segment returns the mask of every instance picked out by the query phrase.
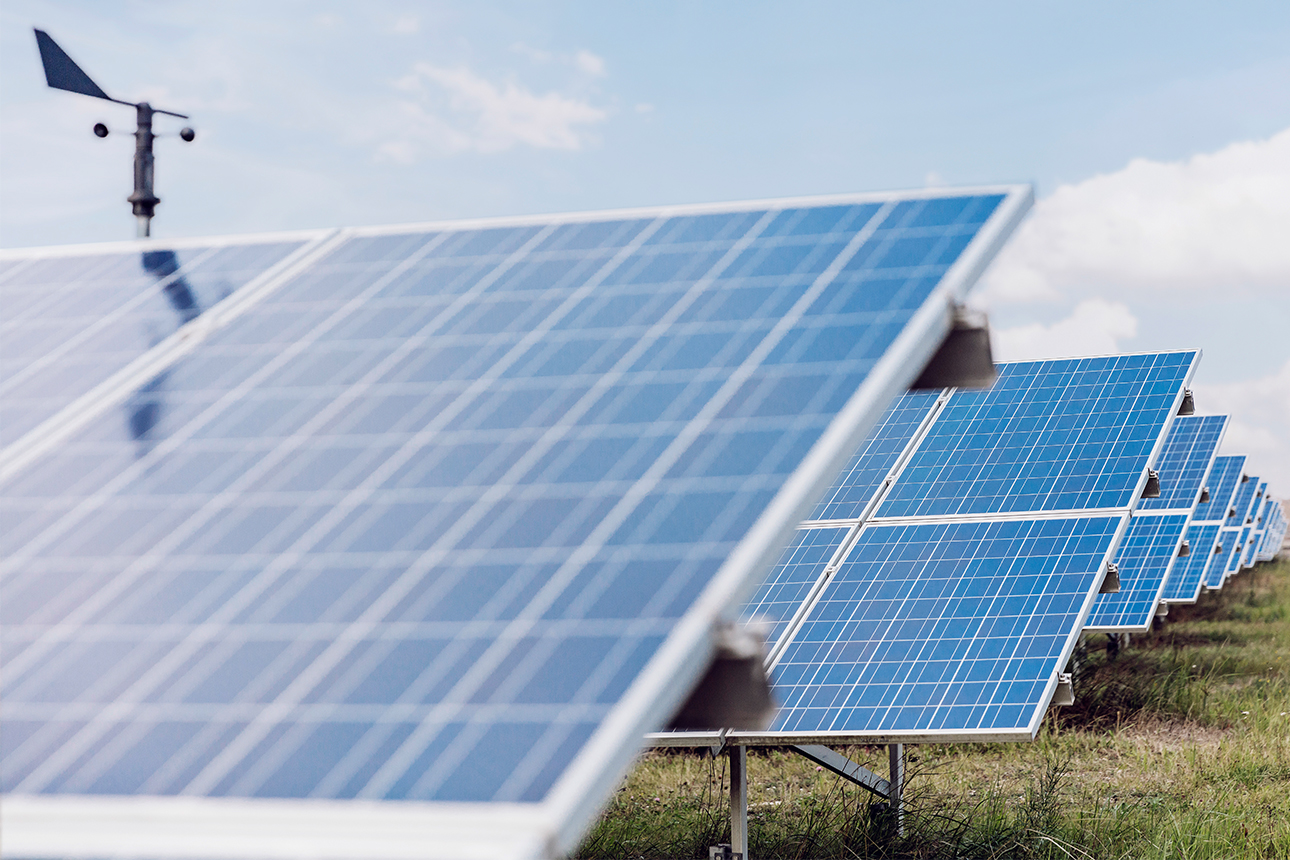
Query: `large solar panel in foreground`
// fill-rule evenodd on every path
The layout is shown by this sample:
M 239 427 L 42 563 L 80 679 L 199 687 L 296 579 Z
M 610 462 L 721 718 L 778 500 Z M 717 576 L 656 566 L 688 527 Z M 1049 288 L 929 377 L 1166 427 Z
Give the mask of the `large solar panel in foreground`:
M 163 346 L 166 398 L 146 449 L 126 432 L 122 405 L 159 371 L 151 365 L 107 403 L 87 404 L 57 456 L 35 457 L 3 485 L 4 777 L 7 851 L 44 855 L 93 850 L 148 855 L 235 837 L 257 815 L 279 823 L 222 854 L 264 856 L 304 832 L 317 856 L 397 854 L 397 838 L 432 855 L 533 856 L 570 850 L 650 729 L 661 728 L 708 662 L 714 628 L 768 567 L 892 398 L 910 382 L 949 327 L 952 308 L 1027 206 L 1027 188 L 925 192 L 347 232 L 230 317 Z M 136 841 L 171 825 L 169 847 Z M 77 821 L 81 848 L 68 849 L 66 820 Z
M 929 407 L 926 395 L 905 395 L 879 422 L 831 493 L 849 498 L 854 513 L 849 521 L 833 517 L 804 523 L 795 542 L 744 608 L 744 618 L 771 621 L 774 687 L 783 705 L 769 732 L 736 735 L 757 743 L 814 740 L 905 741 L 1032 738 L 1121 537 L 1196 363 L 1196 352 L 1004 364 L 995 387 L 985 391 L 946 391 Z M 898 456 L 879 437 L 886 432 L 910 440 Z M 1019 510 L 1007 488 L 1022 488 L 1033 510 Z M 823 542 L 827 547 L 808 563 L 800 547 Z M 934 506 L 935 513 L 908 516 Z

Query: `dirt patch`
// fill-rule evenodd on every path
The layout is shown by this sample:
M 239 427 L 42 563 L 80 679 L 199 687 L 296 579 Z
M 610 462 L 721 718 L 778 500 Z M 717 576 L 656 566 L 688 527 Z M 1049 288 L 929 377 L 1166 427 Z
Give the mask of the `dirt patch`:
M 1120 728 L 1121 738 L 1140 748 L 1154 753 L 1179 752 L 1189 748 L 1207 751 L 1216 750 L 1224 739 L 1230 734 L 1230 730 L 1212 726 L 1206 726 L 1195 723 L 1153 720 Z

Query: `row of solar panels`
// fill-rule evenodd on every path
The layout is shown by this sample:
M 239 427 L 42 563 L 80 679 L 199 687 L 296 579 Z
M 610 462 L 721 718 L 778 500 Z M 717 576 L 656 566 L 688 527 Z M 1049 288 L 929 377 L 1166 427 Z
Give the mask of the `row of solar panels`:
M 903 394 L 952 327 L 956 306 L 1029 205 L 1028 187 L 836 197 L 226 239 L 0 253 L 0 519 L 0 791 L 6 852 L 30 856 L 553 856 L 572 849 L 649 732 L 664 727 L 708 665 L 721 631 L 757 587 L 747 615 L 777 619 L 771 638 L 783 703 L 777 731 L 882 734 L 927 724 L 946 737 L 1024 737 L 1057 683 L 1055 672 L 1116 560 L 1131 580 L 1128 534 L 1139 520 L 1165 524 L 1187 505 L 1150 510 L 1139 502 L 1156 463 L 1163 495 L 1172 483 L 1163 452 L 1198 355 L 1184 352 L 1007 366 L 993 390 Z
M 1245 457 L 1217 457 L 1228 417 L 1191 415 L 1189 383 L 1198 355 L 1184 352 L 1006 364 L 990 390 L 905 394 L 892 405 L 742 612 L 746 622 L 768 621 L 769 664 L 780 708 L 769 731 L 727 733 L 736 743 L 889 742 L 1029 739 L 1035 735 L 1081 633 L 1147 631 L 1169 603 L 1195 602 L 1204 583 L 1218 589 L 1226 577 L 1276 553 L 1284 536 L 1284 512 L 1259 479 L 1245 475 Z M 689 732 L 653 736 L 657 744 L 710 743 L 710 734 Z

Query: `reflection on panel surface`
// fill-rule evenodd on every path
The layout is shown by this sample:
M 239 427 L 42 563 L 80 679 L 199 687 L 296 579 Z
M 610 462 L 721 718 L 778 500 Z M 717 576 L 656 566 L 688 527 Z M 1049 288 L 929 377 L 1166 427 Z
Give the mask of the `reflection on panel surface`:
M 4 420 L 0 424 L 0 447 L 13 442 L 191 320 L 302 247 L 304 241 L 279 241 L 148 250 L 33 259 L 0 276 L 0 305 L 6 309 L 0 321 L 0 399 L 4 405 Z M 127 407 L 126 425 L 138 439 L 149 435 L 164 406 L 165 377 L 159 377 L 145 386 Z

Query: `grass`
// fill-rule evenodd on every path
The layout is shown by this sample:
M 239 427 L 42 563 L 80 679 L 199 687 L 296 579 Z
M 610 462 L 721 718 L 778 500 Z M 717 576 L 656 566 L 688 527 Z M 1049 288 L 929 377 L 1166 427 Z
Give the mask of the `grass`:
M 1248 571 L 1194 606 L 1171 608 L 1168 623 L 1153 634 L 1138 636 L 1114 661 L 1105 657 L 1103 636 L 1089 636 L 1073 707 L 1052 709 L 1035 743 L 909 746 L 908 814 L 904 838 L 880 840 L 881 827 L 871 819 L 870 794 L 786 750 L 749 751 L 751 858 L 1119 858 L 1150 860 L 1169 858 L 1290 858 L 1290 562 L 1283 561 Z M 706 858 L 708 846 L 729 841 L 726 760 L 689 752 L 649 752 L 642 758 L 575 855 L 579 858 Z M 843 752 L 885 775 L 885 749 L 857 747 Z

